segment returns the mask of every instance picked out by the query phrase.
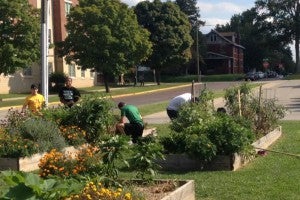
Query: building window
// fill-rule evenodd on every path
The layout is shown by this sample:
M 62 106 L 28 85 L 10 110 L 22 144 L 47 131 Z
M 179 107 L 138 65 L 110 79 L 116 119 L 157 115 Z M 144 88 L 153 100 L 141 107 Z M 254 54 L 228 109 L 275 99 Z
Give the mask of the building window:
M 81 69 L 81 77 L 84 78 L 85 78 L 85 70 Z
M 53 71 L 53 63 L 52 62 L 48 62 L 48 72 L 49 74 L 53 73 L 54 69 Z
M 90 78 L 94 78 L 95 74 L 95 70 L 94 69 L 90 69 Z
M 52 37 L 51 33 L 51 29 L 48 29 L 48 44 L 51 44 L 51 37 Z
M 22 71 L 23 75 L 24 76 L 32 76 L 32 68 L 30 67 L 23 69 L 23 73 Z
M 70 10 L 72 6 L 72 2 L 68 1 L 65 1 L 65 16 L 67 16 L 70 12 Z
M 68 67 L 69 73 L 67 74 L 71 77 L 76 77 L 75 66 L 75 64 L 70 64 Z
M 216 42 L 217 38 L 216 34 L 212 34 L 210 37 L 211 42 Z

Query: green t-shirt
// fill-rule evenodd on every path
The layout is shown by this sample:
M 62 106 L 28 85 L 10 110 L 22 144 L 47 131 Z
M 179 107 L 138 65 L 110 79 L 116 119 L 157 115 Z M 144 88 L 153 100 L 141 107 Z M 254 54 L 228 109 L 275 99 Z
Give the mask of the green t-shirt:
M 132 105 L 126 105 L 121 108 L 121 117 L 126 116 L 126 117 L 129 121 L 131 123 L 138 123 L 142 125 L 143 125 L 143 121 L 139 112 L 137 108 L 138 107 L 136 107 Z

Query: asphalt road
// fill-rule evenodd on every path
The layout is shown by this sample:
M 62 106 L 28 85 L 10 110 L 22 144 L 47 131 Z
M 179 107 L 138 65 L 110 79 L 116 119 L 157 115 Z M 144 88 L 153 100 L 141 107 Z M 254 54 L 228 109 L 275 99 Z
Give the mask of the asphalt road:
M 152 103 L 156 103 L 164 101 L 167 101 L 178 95 L 185 93 L 191 93 L 192 85 L 192 83 L 190 86 L 182 87 L 152 92 L 126 96 L 118 97 L 113 98 L 113 100 L 116 104 L 121 101 L 125 102 L 128 104 L 132 104 L 137 106 Z M 223 90 L 227 88 L 242 83 L 240 82 L 210 82 L 205 84 L 201 83 L 195 83 L 195 95 L 198 96 L 200 91 L 205 87 L 210 90 L 212 91 Z

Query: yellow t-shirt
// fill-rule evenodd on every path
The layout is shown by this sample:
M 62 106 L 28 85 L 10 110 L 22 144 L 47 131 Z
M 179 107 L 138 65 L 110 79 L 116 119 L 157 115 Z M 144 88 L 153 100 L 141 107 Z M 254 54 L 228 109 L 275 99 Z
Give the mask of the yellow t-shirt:
M 35 94 L 37 95 L 30 95 L 27 97 L 26 97 L 25 101 L 24 106 L 28 106 L 28 109 L 32 112 L 37 112 L 41 110 L 45 101 L 44 96 L 40 94 Z

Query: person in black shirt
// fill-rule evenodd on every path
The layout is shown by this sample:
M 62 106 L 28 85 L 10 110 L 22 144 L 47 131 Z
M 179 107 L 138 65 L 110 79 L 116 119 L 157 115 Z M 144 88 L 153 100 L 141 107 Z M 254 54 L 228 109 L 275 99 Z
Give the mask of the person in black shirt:
M 65 86 L 61 88 L 61 90 L 59 92 L 60 102 L 64 104 L 64 105 L 69 107 L 70 108 L 76 103 L 78 102 L 81 96 L 79 92 L 76 88 L 72 86 L 72 79 L 68 77 L 66 80 Z

